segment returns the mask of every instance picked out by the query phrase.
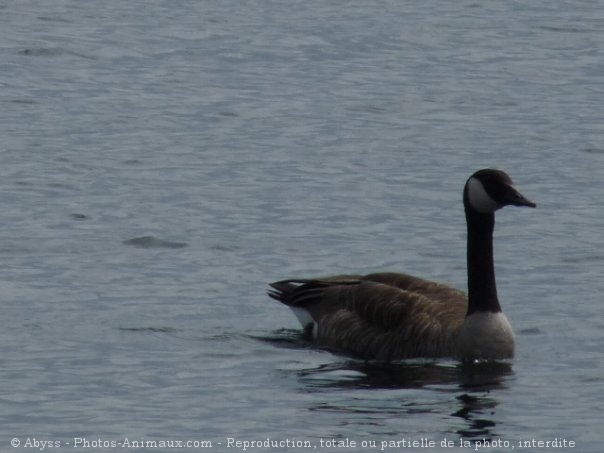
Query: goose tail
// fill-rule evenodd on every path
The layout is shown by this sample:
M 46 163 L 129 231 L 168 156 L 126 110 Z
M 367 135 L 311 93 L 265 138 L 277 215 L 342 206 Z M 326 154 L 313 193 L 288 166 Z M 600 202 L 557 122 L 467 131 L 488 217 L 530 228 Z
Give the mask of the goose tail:
M 292 303 L 292 297 L 295 291 L 298 286 L 293 281 L 289 280 L 278 281 L 269 285 L 272 289 L 268 290 L 267 293 L 271 298 L 291 307 Z
M 308 281 L 285 280 L 270 284 L 271 289 L 266 293 L 272 298 L 288 306 L 292 311 L 300 323 L 305 333 L 309 337 L 316 337 L 318 325 L 316 321 L 309 310 L 303 306 L 300 306 L 300 300 L 298 292 L 301 286 Z

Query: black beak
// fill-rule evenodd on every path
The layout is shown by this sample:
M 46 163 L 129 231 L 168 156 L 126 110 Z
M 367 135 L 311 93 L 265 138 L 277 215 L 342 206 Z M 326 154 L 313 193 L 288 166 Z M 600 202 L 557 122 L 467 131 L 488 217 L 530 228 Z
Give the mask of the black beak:
M 505 202 L 510 205 L 517 206 L 524 206 L 534 208 L 536 207 L 536 203 L 533 202 L 525 197 L 512 186 L 508 186 L 505 195 Z

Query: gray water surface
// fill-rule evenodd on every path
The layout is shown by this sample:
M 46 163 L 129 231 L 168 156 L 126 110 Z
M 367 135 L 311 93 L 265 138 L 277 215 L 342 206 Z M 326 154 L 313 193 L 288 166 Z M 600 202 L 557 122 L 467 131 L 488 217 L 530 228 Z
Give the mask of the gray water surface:
M 495 443 L 481 451 L 544 451 L 537 446 L 521 449 L 520 440 L 576 442 L 575 452 L 601 452 L 603 439 L 601 407 L 604 390 L 602 293 L 604 265 L 604 10 L 599 2 L 396 2 L 159 1 L 29 1 L 0 3 L 0 285 L 2 304 L 0 339 L 0 451 L 34 448 L 33 440 L 54 442 L 52 451 L 111 451 L 111 441 L 122 451 L 142 451 L 133 441 L 195 441 L 187 450 L 242 451 L 247 441 L 272 439 L 280 444 L 246 451 L 304 451 L 298 441 L 322 451 L 467 451 L 487 441 Z M 362 362 L 304 343 L 293 314 L 264 295 L 268 282 L 287 278 L 390 270 L 408 272 L 465 289 L 465 226 L 460 193 L 467 176 L 483 166 L 508 170 L 521 192 L 538 203 L 537 210 L 507 209 L 498 214 L 495 249 L 500 300 L 517 334 L 517 357 L 509 362 L 468 366 L 450 360 L 402 362 L 388 365 Z M 435 447 L 404 448 L 402 441 L 435 441 Z

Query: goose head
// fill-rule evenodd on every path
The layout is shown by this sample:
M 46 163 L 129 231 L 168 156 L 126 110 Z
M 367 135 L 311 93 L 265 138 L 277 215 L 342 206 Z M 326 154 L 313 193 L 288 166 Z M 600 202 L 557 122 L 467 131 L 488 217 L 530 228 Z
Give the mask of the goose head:
M 481 214 L 492 214 L 499 209 L 508 205 L 517 206 L 536 207 L 536 204 L 525 197 L 515 188 L 511 179 L 506 173 L 500 170 L 492 169 L 483 169 L 474 173 L 467 181 L 464 190 L 464 204 L 466 208 Z

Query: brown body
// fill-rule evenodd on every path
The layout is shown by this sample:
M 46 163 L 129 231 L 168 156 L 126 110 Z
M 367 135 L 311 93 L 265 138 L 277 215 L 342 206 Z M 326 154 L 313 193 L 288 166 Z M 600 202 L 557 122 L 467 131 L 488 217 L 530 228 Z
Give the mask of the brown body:
M 274 283 L 270 296 L 293 308 L 305 309 L 316 323 L 303 326 L 322 345 L 351 353 L 358 357 L 385 360 L 418 357 L 443 357 L 456 355 L 456 344 L 454 340 L 464 321 L 467 310 L 467 298 L 465 293 L 451 287 L 404 274 L 392 273 L 378 273 L 365 276 L 347 275 L 311 280 L 291 280 Z

